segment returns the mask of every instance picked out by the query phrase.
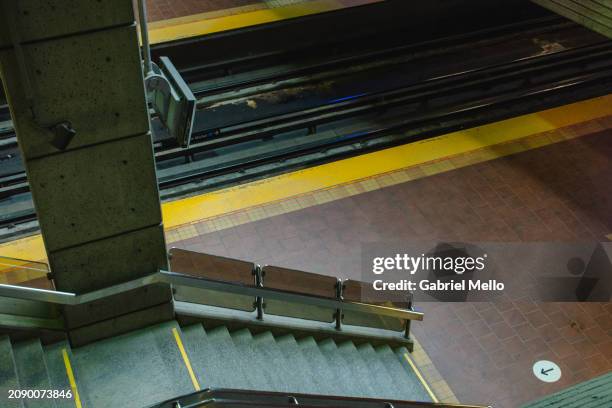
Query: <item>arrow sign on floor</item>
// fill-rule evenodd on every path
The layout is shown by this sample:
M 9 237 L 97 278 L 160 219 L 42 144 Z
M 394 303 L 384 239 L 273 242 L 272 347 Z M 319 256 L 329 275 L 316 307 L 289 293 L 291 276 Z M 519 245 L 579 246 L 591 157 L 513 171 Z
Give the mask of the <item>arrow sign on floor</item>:
M 554 368 L 550 368 L 546 370 L 545 371 L 542 367 L 541 372 L 541 374 L 546 375 L 548 375 L 549 372 L 554 370 Z
M 544 360 L 536 362 L 533 366 L 533 372 L 536 377 L 540 380 L 544 382 L 551 383 L 558 381 L 561 377 L 561 370 L 559 366 L 553 362 Z

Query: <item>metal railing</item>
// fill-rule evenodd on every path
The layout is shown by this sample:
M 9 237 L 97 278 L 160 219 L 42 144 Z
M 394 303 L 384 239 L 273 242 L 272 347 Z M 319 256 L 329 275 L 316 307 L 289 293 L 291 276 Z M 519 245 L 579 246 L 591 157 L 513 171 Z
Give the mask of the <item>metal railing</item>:
M 281 407 L 313 407 L 356 408 L 414 408 L 437 407 L 460 408 L 486 408 L 481 405 L 469 405 L 446 403 L 418 402 L 408 401 L 330 396 L 306 394 L 293 394 L 247 390 L 219 389 L 208 389 L 153 405 L 149 408 L 176 408 L 221 407 L 225 408 L 250 407 L 264 408 Z
M 342 330 L 342 311 L 349 311 L 404 320 L 408 322 L 412 320 L 423 320 L 423 313 L 413 310 L 344 300 L 340 297 L 334 299 L 308 294 L 302 294 L 258 286 L 251 286 L 233 282 L 227 282 L 164 271 L 159 272 L 130 281 L 84 294 L 77 295 L 73 293 L 9 285 L 0 285 L 0 326 L 39 329 L 63 329 L 61 307 L 77 306 L 143 287 L 156 284 L 168 284 L 174 287 L 185 287 L 252 297 L 256 299 L 272 299 L 297 304 L 321 307 L 337 311 L 335 325 L 338 330 Z M 265 315 L 263 302 L 256 302 L 257 317 L 262 320 Z M 192 296 L 188 301 L 198 304 L 198 296 Z

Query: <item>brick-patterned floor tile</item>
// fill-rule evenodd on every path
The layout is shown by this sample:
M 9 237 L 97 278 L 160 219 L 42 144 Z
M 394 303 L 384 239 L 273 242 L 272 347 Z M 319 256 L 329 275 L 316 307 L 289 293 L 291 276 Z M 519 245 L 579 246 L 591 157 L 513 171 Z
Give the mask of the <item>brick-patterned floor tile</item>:
M 582 332 L 576 325 L 571 324 L 566 326 L 559 328 L 559 331 L 564 338 L 571 343 L 576 343 L 586 338 L 586 337 Z
M 483 349 L 488 353 L 494 352 L 498 350 L 502 347 L 502 344 L 498 338 L 493 332 L 481 337 L 478 340 Z
M 510 326 L 514 327 L 522 324 L 526 322 L 527 321 L 521 311 L 515 308 L 502 312 L 502 315 L 504 319 Z
M 528 323 L 525 323 L 514 327 L 514 329 L 524 342 L 526 342 L 530 340 L 532 340 L 539 337 L 539 334 L 537 330 L 532 326 Z
M 147 0 L 148 14 L 149 21 L 155 21 L 184 16 L 244 6 L 262 2 L 259 0 L 232 0 L 210 1 L 170 0 Z
M 515 333 L 513 329 L 505 322 L 501 321 L 490 326 L 491 330 L 497 335 L 500 340 L 506 339 L 509 337 L 513 336 Z
M 496 308 L 492 307 L 488 307 L 488 308 L 483 310 L 479 310 L 478 312 L 483 319 L 489 326 L 493 325 L 497 323 L 503 322 L 503 318 L 501 314 L 498 312 Z
M 539 327 L 536 329 L 540 337 L 546 341 L 546 342 L 550 342 L 561 337 L 560 333 L 557 329 L 552 323 L 549 323 Z
M 602 343 L 608 340 L 609 336 L 609 334 L 599 326 L 598 326 L 591 328 L 584 331 L 584 335 L 594 344 L 597 344 Z
M 538 328 L 547 324 L 551 322 L 550 321 L 544 312 L 538 309 L 534 310 L 534 311 L 527 313 L 524 315 L 527 320 L 536 328 Z
M 467 327 L 474 337 L 478 338 L 486 335 L 490 333 L 491 333 L 491 328 L 483 321 L 485 320 L 477 320 L 475 321 L 467 324 Z
M 608 361 L 606 361 L 606 357 L 601 354 L 595 354 L 594 356 L 586 358 L 585 362 L 587 366 L 590 370 L 592 376 L 597 376 L 607 372 L 610 370 Z
M 591 357 L 598 354 L 599 350 L 596 344 L 592 343 L 589 339 L 585 339 L 577 342 L 573 344 L 573 346 L 582 358 L 586 358 Z
M 576 349 L 571 343 L 562 338 L 558 338 L 558 339 L 548 342 L 548 345 L 553 352 L 555 353 L 558 358 L 562 359 L 568 357 L 572 355 L 577 354 Z
M 602 355 L 610 361 L 612 361 L 612 340 L 608 340 L 607 342 L 604 342 L 597 345 L 598 348 Z

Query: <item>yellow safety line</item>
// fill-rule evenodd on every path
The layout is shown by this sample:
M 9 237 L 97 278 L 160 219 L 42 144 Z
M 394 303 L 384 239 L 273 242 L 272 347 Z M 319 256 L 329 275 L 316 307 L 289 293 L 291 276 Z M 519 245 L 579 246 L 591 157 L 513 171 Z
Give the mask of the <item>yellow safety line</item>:
M 166 229 L 265 204 L 369 178 L 375 175 L 387 173 L 480 149 L 487 148 L 495 156 L 496 145 L 513 141 L 532 135 L 542 133 L 563 127 L 610 115 L 612 103 L 612 95 L 510 119 L 474 128 L 459 131 L 413 143 L 403 145 L 280 175 L 230 188 L 165 203 L 162 206 L 164 225 Z
M 407 353 L 403 353 L 405 354 L 403 355 L 405 359 L 409 364 L 415 373 L 417 377 L 430 396 L 433 402 L 438 403 L 439 403 L 439 401 L 423 377 L 419 370 L 408 355 Z
M 201 389 L 197 379 L 194 373 L 189 359 L 183 345 L 182 341 L 178 332 L 176 328 L 171 328 L 176 342 L 185 364 L 194 387 L 197 392 Z
M 375 176 L 485 148 L 492 158 L 508 154 L 496 151 L 496 146 L 534 135 L 611 115 L 612 95 L 601 97 L 452 133 L 428 139 L 288 173 L 262 180 L 165 203 L 162 204 L 164 226 L 167 230 L 183 225 L 285 199 L 369 178 Z M 0 244 L 0 255 L 14 258 L 44 260 L 46 255 L 42 236 L 37 235 Z
M 182 22 L 178 19 L 176 25 L 170 25 L 158 23 L 157 29 L 154 22 L 149 29 L 149 39 L 152 44 L 199 36 L 235 29 L 278 21 L 346 8 L 346 4 L 342 1 L 336 0 L 315 0 L 296 4 L 259 10 L 198 21 Z M 382 0 L 361 0 L 359 4 L 375 3 Z
M 70 361 L 66 348 L 62 349 L 63 360 L 65 365 L 66 371 L 73 394 L 76 408 L 80 408 L 82 407 L 79 394 Z

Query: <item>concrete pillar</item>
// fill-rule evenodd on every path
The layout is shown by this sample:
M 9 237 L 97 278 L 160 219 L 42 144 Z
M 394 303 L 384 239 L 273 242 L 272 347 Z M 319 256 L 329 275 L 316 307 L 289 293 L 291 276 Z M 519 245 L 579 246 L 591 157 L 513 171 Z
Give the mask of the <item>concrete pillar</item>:
M 2 7 L 0 29 L 0 67 L 6 95 L 10 106 L 55 284 L 58 290 L 84 293 L 134 279 L 167 267 L 167 261 L 138 39 L 132 3 L 125 0 L 0 0 Z M 119 327 L 123 331 L 172 317 L 170 288 L 166 286 L 148 290 L 142 290 L 104 302 L 86 306 L 86 310 L 66 310 L 66 319 L 74 344 L 113 334 L 90 335 L 98 330 L 89 326 L 105 321 L 106 328 Z M 145 310 L 153 305 L 164 310 L 149 313 Z M 88 333 L 81 340 L 78 333 Z

